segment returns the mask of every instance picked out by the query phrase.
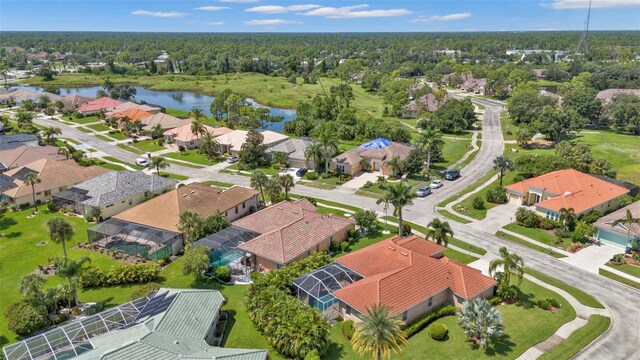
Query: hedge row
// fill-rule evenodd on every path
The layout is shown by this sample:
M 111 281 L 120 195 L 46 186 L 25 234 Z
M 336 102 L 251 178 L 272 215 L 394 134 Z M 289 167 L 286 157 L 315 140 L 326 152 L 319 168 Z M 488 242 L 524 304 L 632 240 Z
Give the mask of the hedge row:
M 447 316 L 455 315 L 457 309 L 455 306 L 447 305 L 443 305 L 429 312 L 424 315 L 418 320 L 404 330 L 407 338 L 411 337 L 417 333 L 422 330 L 432 322 L 440 318 Z
M 142 264 L 130 266 L 119 266 L 113 267 L 107 270 L 103 270 L 95 267 L 90 267 L 84 270 L 80 278 L 80 283 L 83 288 L 110 286 L 125 284 L 129 284 L 146 283 L 154 281 L 158 279 L 160 272 L 160 267 L 155 263 Z

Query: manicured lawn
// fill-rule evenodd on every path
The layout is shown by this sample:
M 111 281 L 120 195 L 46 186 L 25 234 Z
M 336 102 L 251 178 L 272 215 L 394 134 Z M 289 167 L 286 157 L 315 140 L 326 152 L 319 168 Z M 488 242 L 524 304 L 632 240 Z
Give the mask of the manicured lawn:
M 92 133 L 94 132 L 84 127 L 77 127 L 76 129 L 85 133 Z
M 269 176 L 277 174 L 279 174 L 279 170 L 271 168 L 272 167 L 259 167 L 255 169 L 247 170 L 239 170 L 239 162 L 228 167 L 223 171 L 227 172 L 240 171 L 250 173 L 254 171 L 258 170 Z
M 443 216 L 451 220 L 465 224 L 471 223 L 471 221 L 456 215 L 447 210 L 443 209 L 437 210 L 437 212 Z
M 157 140 L 144 140 L 142 141 L 135 142 L 130 146 L 132 146 L 141 150 L 145 152 L 152 152 L 156 151 L 163 150 L 166 148 L 157 144 Z
M 95 124 L 87 125 L 86 127 L 100 132 L 103 131 L 107 131 L 111 129 L 107 126 L 101 123 L 97 123 L 99 124 Z
M 449 258 L 457 261 L 464 264 L 468 264 L 478 259 L 477 257 L 472 256 L 467 253 L 464 253 L 448 248 L 444 251 L 444 255 Z
M 442 153 L 443 161 L 434 163 L 431 168 L 432 173 L 436 172 L 434 171 L 444 170 L 448 168 L 454 163 L 460 160 L 464 154 L 470 150 L 466 147 L 472 143 L 470 139 L 456 139 L 444 138 L 443 140 L 445 144 L 443 148 Z
M 321 183 L 314 181 L 304 180 L 300 180 L 295 184 L 302 185 L 317 188 L 327 190 L 331 190 L 336 188 L 336 186 L 328 184 Z
M 180 181 L 186 180 L 190 177 L 186 176 L 177 174 L 166 172 L 160 172 L 160 176 L 165 177 L 166 177 Z
M 449 332 L 448 338 L 440 342 L 431 339 L 425 329 L 409 339 L 409 344 L 403 348 L 401 353 L 392 355 L 391 359 L 424 359 L 428 353 L 428 359 L 515 359 L 530 347 L 544 340 L 550 336 L 563 324 L 575 318 L 575 312 L 565 299 L 550 291 L 529 281 L 524 280 L 520 287 L 525 299 L 521 304 L 513 305 L 502 305 L 498 306 L 503 316 L 504 334 L 493 347 L 486 349 L 478 348 L 466 339 L 463 329 L 457 325 L 457 316 L 451 316 L 436 320 L 448 326 Z M 363 359 L 354 353 L 349 343 L 341 333 L 341 324 L 332 327 L 330 337 L 336 344 L 332 346 L 326 359 Z M 562 308 L 555 313 L 543 310 L 533 306 L 533 302 L 547 297 L 552 297 L 560 301 Z
M 58 139 L 56 142 L 56 145 L 60 147 L 63 146 L 64 146 L 64 141 L 77 145 L 78 145 L 82 144 L 78 141 L 74 139 L 66 138 L 62 139 Z
M 527 228 L 516 223 L 512 223 L 504 226 L 503 228 L 510 231 L 514 232 L 527 237 L 533 240 L 535 240 L 549 247 L 560 248 L 558 249 L 566 250 L 571 244 L 571 239 L 560 238 L 551 233 L 541 229 L 533 228 Z M 560 239 L 563 241 L 559 245 L 555 243 Z
M 110 142 L 114 140 L 115 139 L 109 138 L 109 137 L 98 134 L 96 134 L 95 137 L 101 140 L 106 142 Z
M 165 110 L 166 114 L 180 118 L 188 118 L 189 114 L 189 112 L 187 111 L 176 109 L 170 108 L 166 108 Z
M 89 116 L 82 118 L 71 116 L 62 116 L 62 119 L 68 121 L 80 124 L 84 124 L 91 123 L 99 121 L 99 118 L 96 116 Z
M 204 168 L 204 166 L 192 164 L 193 163 L 186 163 L 173 160 L 169 159 L 165 159 L 166 162 L 170 164 L 174 164 L 177 165 L 191 168 L 200 169 Z
M 640 290 L 640 283 L 626 278 L 618 275 L 609 271 L 608 271 L 601 268 L 599 270 L 599 274 L 606 277 L 624 284 L 635 288 Z
M 214 180 L 209 180 L 211 181 L 206 181 L 203 183 L 223 188 L 229 188 L 233 186 L 233 184 L 229 183 L 216 181 Z
M 557 258 L 562 258 L 567 256 L 561 254 L 549 249 L 548 247 L 544 247 L 537 245 L 525 240 L 519 238 L 510 234 L 505 233 L 501 231 L 497 231 L 495 235 L 499 237 L 532 249 L 542 253 L 550 255 Z
M 120 165 L 110 163 L 106 163 L 106 162 L 99 165 L 102 167 L 116 171 L 121 171 L 126 170 L 126 168 Z
M 486 174 L 481 178 L 477 181 L 459 193 L 453 195 L 437 204 L 438 207 L 443 207 L 452 202 L 455 201 L 460 197 L 476 189 L 480 186 L 485 183 L 493 176 L 498 172 L 493 170 Z
M 461 201 L 452 207 L 455 211 L 467 216 L 480 220 L 485 218 L 488 210 L 500 205 L 502 204 L 491 203 L 486 200 L 487 193 L 493 188 L 500 185 L 499 179 L 497 179 L 476 193 Z M 515 172 L 508 172 L 503 179 L 503 187 L 514 182 Z M 475 209 L 472 204 L 474 198 L 478 197 L 482 199 L 484 203 L 484 209 Z M 491 178 L 490 175 L 487 180 Z
M 640 147 L 638 143 L 638 136 L 617 133 L 613 131 L 605 130 L 601 130 L 593 131 L 585 130 L 577 135 L 577 142 L 590 145 L 593 157 L 595 158 L 602 157 L 606 158 L 617 172 L 617 178 L 637 184 L 640 183 Z
M 120 132 L 116 132 L 116 133 L 107 134 L 107 136 L 113 139 L 118 140 L 124 140 L 125 138 L 125 137 L 124 133 Z
M 144 169 L 145 167 L 133 164 L 130 164 L 114 157 L 108 156 L 104 156 L 103 159 L 112 162 L 122 164 L 129 166 L 135 169 L 140 170 Z
M 636 277 L 640 280 L 640 268 L 636 266 L 626 264 L 622 264 L 620 265 L 610 262 L 609 262 L 605 265 L 607 266 L 617 270 Z
M 206 155 L 200 153 L 195 149 L 191 150 L 185 150 L 187 151 L 168 153 L 163 155 L 164 157 L 186 161 L 191 162 L 196 164 L 207 165 L 205 166 L 213 165 L 221 161 L 215 159 L 209 160 Z
M 555 347 L 538 358 L 542 360 L 557 360 L 570 359 L 579 351 L 596 339 L 608 329 L 611 323 L 611 319 L 609 317 L 598 315 L 591 315 L 588 320 L 587 324 L 573 332 L 568 338 Z
M 590 307 L 604 309 L 604 305 L 603 305 L 596 299 L 590 295 L 585 292 L 566 283 L 554 278 L 548 276 L 535 270 L 526 267 L 525 272 L 526 273 L 553 286 L 560 288 L 572 295 L 577 300 L 582 304 Z
M 500 112 L 500 121 L 504 140 L 516 140 L 516 135 L 519 128 L 513 121 L 509 116 L 507 111 Z
M 146 152 L 137 148 L 124 144 L 120 143 L 115 146 L 117 146 L 123 149 L 136 154 L 145 154 Z

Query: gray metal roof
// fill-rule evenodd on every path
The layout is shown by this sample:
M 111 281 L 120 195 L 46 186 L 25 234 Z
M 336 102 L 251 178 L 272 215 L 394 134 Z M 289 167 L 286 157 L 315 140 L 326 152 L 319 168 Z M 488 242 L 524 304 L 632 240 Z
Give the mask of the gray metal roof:
M 76 185 L 75 187 L 87 191 L 86 196 L 90 197 L 89 199 L 82 201 L 83 204 L 97 207 L 109 205 L 134 195 L 143 193 L 147 191 L 151 193 L 161 190 L 174 188 L 178 181 L 172 179 L 153 175 L 148 175 L 141 171 L 135 171 L 123 170 L 125 171 L 109 172 Z
M 17 134 L 4 135 L 0 135 L 0 149 L 10 149 L 25 145 L 28 146 L 34 146 L 32 147 L 38 146 L 38 140 L 37 136 L 31 134 L 21 133 L 15 133 Z
M 197 291 L 185 291 L 178 295 L 157 327 L 156 331 L 177 337 L 196 338 L 204 338 L 204 336 L 217 316 L 224 299 L 219 292 Z
M 304 153 L 306 149 L 312 142 L 312 140 L 308 138 L 303 137 L 301 138 L 290 139 L 275 145 L 267 149 L 266 153 L 271 155 L 276 152 L 283 152 L 289 155 L 289 159 L 294 159 L 305 160 L 305 156 Z

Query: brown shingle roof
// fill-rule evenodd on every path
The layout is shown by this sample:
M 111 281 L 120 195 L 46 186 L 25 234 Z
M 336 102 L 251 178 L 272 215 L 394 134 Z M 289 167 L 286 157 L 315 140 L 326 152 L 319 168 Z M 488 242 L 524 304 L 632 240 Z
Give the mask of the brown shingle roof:
M 170 136 L 176 141 L 188 142 L 193 140 L 200 136 L 195 135 L 191 129 L 191 124 L 192 120 L 188 119 L 183 121 L 187 122 L 182 126 L 165 131 L 164 134 L 166 136 Z M 207 124 L 203 125 L 204 130 L 211 134 L 214 138 L 232 132 L 233 130 L 226 127 L 214 127 Z
M 239 248 L 262 257 L 282 264 L 286 264 L 310 250 L 315 250 L 316 245 L 343 230 L 350 228 L 354 228 L 355 224 L 353 220 L 329 214 L 319 214 L 313 205 L 306 200 L 293 203 L 285 201 L 234 222 L 233 225 L 257 232 L 261 235 L 239 246 Z
M 333 162 L 348 164 L 357 164 L 364 159 L 372 159 L 381 160 L 385 163 L 391 160 L 394 156 L 398 156 L 402 160 L 406 159 L 413 148 L 409 145 L 396 142 L 390 142 L 392 144 L 381 149 L 367 149 L 360 146 L 339 155 L 332 159 Z
M 5 165 L 7 169 L 11 169 L 23 165 L 42 159 L 49 159 L 58 161 L 61 160 L 66 160 L 66 156 L 58 154 L 58 148 L 54 146 L 44 146 L 40 147 L 24 146 L 19 146 L 19 147 L 2 150 L 0 150 L 0 162 Z
M 222 213 L 256 196 L 259 192 L 248 188 L 237 186 L 224 190 L 200 183 L 192 183 L 166 193 L 118 214 L 112 217 L 122 220 L 154 227 L 166 230 L 179 232 L 178 225 L 180 214 L 188 210 L 195 212 L 204 218 L 216 214 L 218 211 Z

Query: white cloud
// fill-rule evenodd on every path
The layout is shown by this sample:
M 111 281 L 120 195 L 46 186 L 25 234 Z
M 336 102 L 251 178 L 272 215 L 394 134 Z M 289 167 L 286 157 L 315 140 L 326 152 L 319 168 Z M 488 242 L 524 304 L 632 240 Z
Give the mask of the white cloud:
M 556 9 L 562 10 L 569 9 L 587 9 L 589 6 L 589 0 L 554 0 L 550 3 L 543 3 L 539 5 L 546 7 L 550 7 Z M 612 8 L 635 7 L 640 7 L 640 0 L 593 0 L 591 6 L 593 8 Z
M 219 2 L 226 3 L 255 3 L 259 1 L 260 0 L 218 0 Z
M 185 13 L 177 12 L 161 12 L 142 10 L 137 10 L 131 12 L 132 15 L 149 16 L 153 17 L 172 18 L 181 18 L 189 14 Z
M 244 24 L 254 26 L 273 26 L 291 24 L 302 24 L 302 22 L 298 21 L 279 19 L 267 19 L 265 20 L 253 20 L 245 21 Z
M 415 23 L 425 23 L 439 21 L 450 21 L 461 20 L 469 18 L 473 15 L 468 12 L 464 13 L 457 13 L 445 15 L 424 16 L 420 16 L 416 18 L 411 20 L 410 22 Z
M 216 21 L 218 22 L 208 22 L 205 24 L 212 26 L 220 26 L 225 24 L 225 23 L 221 21 Z
M 362 4 L 358 5 L 346 6 L 337 8 L 333 7 L 321 7 L 303 14 L 310 16 L 320 16 L 333 19 L 344 18 L 362 18 L 383 17 L 404 16 L 412 13 L 411 11 L 404 9 L 395 9 L 373 10 L 364 10 L 370 6 L 367 4 Z
M 320 5 L 310 4 L 306 4 L 304 5 L 277 6 L 258 6 L 246 9 L 244 10 L 248 12 L 267 13 L 272 14 L 302 11 L 306 11 L 322 7 Z
M 230 9 L 229 7 L 223 6 L 202 6 L 204 7 L 200 7 L 194 8 L 194 10 L 211 11 L 216 11 Z

